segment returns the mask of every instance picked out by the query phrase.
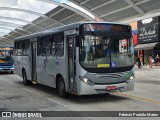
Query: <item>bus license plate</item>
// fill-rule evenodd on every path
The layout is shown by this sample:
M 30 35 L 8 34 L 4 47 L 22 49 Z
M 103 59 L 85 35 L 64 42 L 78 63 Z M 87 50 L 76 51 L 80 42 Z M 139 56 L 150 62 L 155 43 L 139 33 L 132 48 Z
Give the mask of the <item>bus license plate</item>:
M 106 90 L 116 90 L 116 86 L 108 86 L 107 85 Z

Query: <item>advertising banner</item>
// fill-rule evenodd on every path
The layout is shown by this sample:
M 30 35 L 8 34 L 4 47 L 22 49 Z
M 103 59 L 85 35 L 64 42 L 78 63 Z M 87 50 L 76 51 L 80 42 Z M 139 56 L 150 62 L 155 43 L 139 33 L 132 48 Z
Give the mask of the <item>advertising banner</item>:
M 158 25 L 159 27 L 158 22 L 158 17 L 153 17 L 155 18 L 148 18 L 144 20 L 138 21 L 138 39 L 139 37 L 138 41 L 139 45 L 141 43 L 148 43 L 155 42 L 159 40 L 158 37 L 159 37 L 158 32 Z

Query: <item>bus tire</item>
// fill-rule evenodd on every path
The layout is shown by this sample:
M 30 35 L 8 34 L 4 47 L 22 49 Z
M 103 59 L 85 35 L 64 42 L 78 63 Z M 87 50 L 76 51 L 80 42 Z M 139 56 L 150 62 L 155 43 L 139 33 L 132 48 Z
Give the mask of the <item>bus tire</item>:
M 58 79 L 58 86 L 57 84 L 58 90 L 57 88 L 58 92 L 59 95 L 61 95 L 59 96 L 64 98 L 67 97 L 67 94 L 64 80 L 62 76 L 61 75 Z
M 28 85 L 32 84 L 30 83 L 32 82 L 27 79 L 27 75 L 25 70 L 24 69 L 22 74 L 23 80 L 23 84 Z

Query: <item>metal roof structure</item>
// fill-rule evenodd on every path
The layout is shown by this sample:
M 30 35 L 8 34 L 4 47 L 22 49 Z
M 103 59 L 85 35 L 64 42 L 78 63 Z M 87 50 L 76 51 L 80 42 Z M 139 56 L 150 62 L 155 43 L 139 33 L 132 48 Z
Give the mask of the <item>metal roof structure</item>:
M 59 0 L 33 0 L 36 1 L 56 5 L 56 7 L 55 7 L 46 13 L 41 13 L 37 10 L 38 11 L 33 11 L 32 9 L 18 8 L 6 6 L 0 6 L 0 10 L 19 12 L 25 14 L 29 14 L 34 16 L 38 16 L 39 17 L 35 19 L 31 21 L 30 21 L 25 18 L 19 18 L 12 16 L 13 17 L 5 16 L 1 16 L 0 14 L 0 29 L 4 29 L 9 31 L 11 32 L 6 33 L 2 31 L 2 33 L 0 30 L 0 44 L 3 45 L 13 45 L 13 39 L 17 37 L 32 33 L 37 32 L 44 30 L 49 29 L 68 24 L 76 22 L 85 21 L 99 21 L 118 22 L 127 23 L 140 20 L 143 19 L 160 15 L 160 10 L 159 8 L 160 4 L 160 0 L 67 0 L 70 2 L 75 3 L 71 6 L 69 5 L 64 3 Z M 83 11 L 79 10 L 81 9 L 75 9 L 77 8 L 73 5 L 77 5 L 91 13 L 91 14 L 95 16 L 95 18 L 92 17 L 88 15 Z M 24 23 L 26 24 L 20 24 L 20 22 Z M 12 20 L 12 23 L 11 21 L 8 20 Z M 4 20 L 6 21 L 1 21 Z
M 109 21 L 122 22 L 129 23 L 135 21 L 141 20 L 150 17 L 152 17 L 160 15 L 160 10 L 159 5 L 160 7 L 160 1 L 158 0 L 98 0 L 100 1 L 94 0 L 68 0 L 70 1 L 81 7 L 85 9 L 97 17 L 99 20 L 104 21 Z

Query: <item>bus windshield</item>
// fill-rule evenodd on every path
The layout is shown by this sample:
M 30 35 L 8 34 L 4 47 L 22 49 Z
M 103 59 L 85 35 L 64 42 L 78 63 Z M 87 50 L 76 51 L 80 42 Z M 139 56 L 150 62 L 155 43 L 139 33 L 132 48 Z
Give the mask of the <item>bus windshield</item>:
M 0 47 L 0 65 L 13 65 L 14 62 L 12 57 L 13 53 L 13 47 Z
M 84 35 L 82 39 L 81 38 L 80 51 L 80 64 L 85 68 L 116 68 L 130 66 L 134 65 L 134 57 L 133 42 L 132 38 L 127 36 L 120 36 L 112 35 L 114 36 L 96 35 Z

